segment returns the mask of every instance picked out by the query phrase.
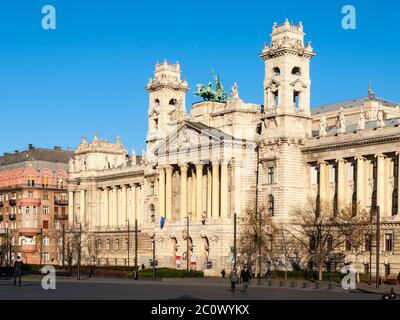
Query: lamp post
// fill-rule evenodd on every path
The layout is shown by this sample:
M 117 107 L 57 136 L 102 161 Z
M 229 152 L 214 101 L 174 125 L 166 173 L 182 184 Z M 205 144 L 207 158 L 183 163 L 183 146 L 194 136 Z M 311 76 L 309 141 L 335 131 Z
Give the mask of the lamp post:
M 375 208 L 376 214 L 376 273 L 375 282 L 376 288 L 380 288 L 380 206 L 377 206 L 373 207 L 368 207 L 371 208 L 370 221 L 370 245 L 369 243 L 370 254 L 369 258 L 370 262 L 369 280 L 369 284 L 373 283 L 372 282 L 372 247 L 373 249 L 372 242 L 372 238 L 373 216 L 372 209 Z
M 256 182 L 255 213 L 256 217 L 258 216 L 259 221 L 258 232 L 258 270 L 258 285 L 261 285 L 261 277 L 262 267 L 261 268 L 262 261 L 262 256 L 261 258 L 262 251 L 262 247 L 261 249 L 262 243 L 261 235 L 262 227 L 262 212 L 258 213 L 258 193 L 259 177 L 259 173 L 260 151 L 260 146 L 258 142 L 256 148 L 257 154 L 256 175 Z
M 234 244 L 233 248 L 234 260 L 234 269 L 237 269 L 237 215 L 235 212 L 234 217 Z
M 130 220 L 128 219 L 126 220 L 127 224 L 127 256 L 128 261 L 127 263 L 128 271 L 129 273 L 130 261 L 129 263 L 130 259 Z
M 77 270 L 77 280 L 80 280 L 80 274 L 81 254 L 81 243 L 82 227 L 80 222 L 79 226 L 79 230 L 78 247 L 78 253 Z
M 138 222 L 136 218 L 135 221 L 135 262 L 134 260 L 135 268 L 135 280 L 139 279 L 138 278 L 138 224 L 137 226 Z
M 380 262 L 380 206 L 377 206 L 376 209 L 376 288 L 379 288 L 380 284 L 380 272 L 379 268 Z
M 189 216 L 185 217 L 187 218 L 186 233 L 186 242 L 187 248 L 186 253 L 187 253 L 186 257 L 187 263 L 187 272 L 189 272 L 189 243 L 190 239 L 189 234 Z
M 156 280 L 156 269 L 155 262 L 156 264 L 155 259 L 155 253 L 156 247 L 155 249 L 156 244 L 155 239 L 155 232 L 151 238 L 152 240 L 153 257 L 152 261 L 153 271 L 153 280 Z

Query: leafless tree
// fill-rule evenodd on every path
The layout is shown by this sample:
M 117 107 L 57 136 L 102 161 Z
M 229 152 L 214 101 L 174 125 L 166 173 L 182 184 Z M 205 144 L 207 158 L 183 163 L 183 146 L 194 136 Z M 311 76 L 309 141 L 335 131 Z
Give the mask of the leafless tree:
M 323 280 L 323 271 L 327 263 L 330 259 L 334 251 L 342 246 L 345 240 L 342 233 L 337 228 L 339 220 L 333 213 L 332 207 L 326 203 L 320 203 L 314 200 L 308 200 L 305 205 L 291 209 L 291 222 L 286 229 L 290 235 L 296 240 L 297 244 L 308 257 L 311 269 L 315 264 L 319 274 L 319 280 Z
M 276 254 L 275 250 L 276 246 L 274 245 L 276 229 L 272 217 L 266 208 L 262 206 L 259 207 L 256 215 L 255 212 L 254 206 L 248 206 L 245 210 L 244 214 L 238 218 L 238 263 L 242 265 L 247 265 L 251 269 L 256 266 L 258 262 L 259 248 L 261 245 L 262 260 L 265 267 L 269 264 L 275 261 Z

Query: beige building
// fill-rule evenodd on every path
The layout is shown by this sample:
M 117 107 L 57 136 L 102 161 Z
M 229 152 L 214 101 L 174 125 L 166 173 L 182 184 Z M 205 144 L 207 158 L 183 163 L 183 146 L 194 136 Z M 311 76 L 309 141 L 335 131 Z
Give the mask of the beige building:
M 96 136 L 90 143 L 84 137 L 70 164 L 69 207 L 69 223 L 71 227 L 81 225 L 84 231 L 93 237 L 97 249 L 92 258 L 99 264 L 127 264 L 128 220 L 131 229 L 137 219 L 139 228 L 139 263 L 148 266 L 152 255 L 151 236 L 155 239 L 156 256 L 159 266 L 184 268 L 188 258 L 192 268 L 205 269 L 208 274 L 217 274 L 224 268 L 229 268 L 232 262 L 233 228 L 233 214 L 242 215 L 247 207 L 254 205 L 257 191 L 259 205 L 264 205 L 279 223 L 289 223 L 290 210 L 306 201 L 309 195 L 339 207 L 356 202 L 366 207 L 380 205 L 382 213 L 382 270 L 388 274 L 400 271 L 396 258 L 400 244 L 395 242 L 400 221 L 398 211 L 399 143 L 400 105 L 377 98 L 370 87 L 368 96 L 311 109 L 310 104 L 310 62 L 315 54 L 310 43 L 305 43 L 302 23 L 294 25 L 287 22 L 273 26 L 271 43 L 265 45 L 260 56 L 265 62 L 264 105 L 245 103 L 239 96 L 237 85 L 233 86 L 229 99 L 225 102 L 205 101 L 193 104 L 190 113 L 186 112 L 185 96 L 189 89 L 186 81 L 181 80 L 180 65 L 166 62 L 156 65 L 154 76 L 145 87 L 149 94 L 147 148 L 140 157 L 127 152 L 119 139 L 113 144 Z M 189 256 L 186 252 L 187 219 L 189 219 Z M 359 261 L 367 268 L 369 253 L 365 251 L 365 256 Z M 257 157 L 261 161 L 257 186 Z M 160 227 L 160 218 L 165 217 L 165 227 Z M 133 233 L 130 234 L 130 248 L 133 248 Z M 129 262 L 133 264 L 132 249 Z

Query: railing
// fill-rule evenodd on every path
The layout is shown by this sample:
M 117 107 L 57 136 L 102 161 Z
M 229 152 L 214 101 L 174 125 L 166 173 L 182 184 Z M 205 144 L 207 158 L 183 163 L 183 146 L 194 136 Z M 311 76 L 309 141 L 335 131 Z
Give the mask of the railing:
M 9 202 L 10 207 L 11 206 L 15 206 L 16 204 L 16 199 L 10 199 Z
M 11 221 L 15 221 L 16 219 L 16 214 L 9 214 L 9 220 Z
M 17 189 L 27 188 L 40 189 L 54 189 L 63 190 L 67 191 L 68 189 L 67 185 L 59 186 L 61 185 L 53 185 L 37 184 L 33 184 L 35 185 L 25 183 L 23 184 L 16 184 L 12 185 L 0 186 L 0 190 Z
M 56 205 L 67 206 L 68 204 L 68 200 L 66 199 L 54 199 L 54 204 Z
M 55 212 L 54 217 L 57 220 L 68 220 L 68 214 L 56 213 Z

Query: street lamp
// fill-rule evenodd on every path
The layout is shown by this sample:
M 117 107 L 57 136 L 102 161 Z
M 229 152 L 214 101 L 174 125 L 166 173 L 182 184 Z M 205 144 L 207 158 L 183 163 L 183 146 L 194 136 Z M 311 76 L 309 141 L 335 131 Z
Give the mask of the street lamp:
M 374 207 L 369 207 L 367 208 L 371 208 L 370 215 L 370 241 L 369 245 L 370 253 L 370 266 L 369 283 L 373 282 L 372 281 L 372 234 L 373 216 L 372 209 L 375 208 L 376 212 L 376 281 L 375 279 L 376 284 L 376 288 L 380 288 L 380 206 L 376 206 Z
M 127 243 L 127 254 L 128 264 L 127 262 L 128 271 L 129 273 L 130 261 L 129 263 L 130 259 L 130 220 L 128 219 L 126 220 L 127 224 L 127 236 L 128 234 Z
M 139 220 L 135 219 L 135 262 L 134 260 L 135 268 L 135 280 L 138 280 L 138 221 Z
M 156 247 L 155 238 L 155 232 L 151 238 L 152 240 L 153 257 L 152 261 L 153 273 L 153 280 L 157 279 L 156 278 L 156 274 L 155 259 L 155 249 L 156 251 L 155 245 Z

